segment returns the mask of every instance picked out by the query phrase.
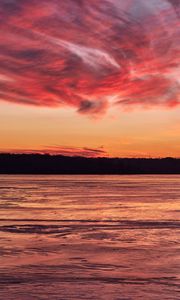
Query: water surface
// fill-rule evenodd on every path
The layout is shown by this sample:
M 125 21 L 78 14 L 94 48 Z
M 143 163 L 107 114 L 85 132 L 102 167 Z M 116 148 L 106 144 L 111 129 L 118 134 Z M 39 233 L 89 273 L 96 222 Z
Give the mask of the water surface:
M 0 299 L 13 300 L 58 299 L 129 300 L 180 299 L 180 237 L 180 176 L 151 175 L 123 176 L 23 176 L 1 175 L 0 180 Z

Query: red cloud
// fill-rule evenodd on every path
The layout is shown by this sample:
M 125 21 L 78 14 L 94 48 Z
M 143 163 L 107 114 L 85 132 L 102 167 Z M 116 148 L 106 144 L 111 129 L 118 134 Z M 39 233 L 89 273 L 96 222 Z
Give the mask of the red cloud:
M 179 55 L 179 2 L 174 0 L 153 0 L 149 1 L 137 0 L 124 1 L 108 0 L 97 1 L 93 0 L 85 1 L 76 1 L 70 0 L 64 1 L 30 0 L 26 1 L 16 0 L 9 2 L 1 0 L 0 6 L 1 14 L 0 78 L 0 99 L 21 104 L 52 107 L 65 106 L 75 107 L 79 113 L 85 113 L 96 115 L 104 113 L 109 107 L 117 105 L 126 109 L 137 106 L 146 107 L 159 106 L 170 107 L 178 105 L 180 101 L 178 97 L 179 93 L 178 71 Z

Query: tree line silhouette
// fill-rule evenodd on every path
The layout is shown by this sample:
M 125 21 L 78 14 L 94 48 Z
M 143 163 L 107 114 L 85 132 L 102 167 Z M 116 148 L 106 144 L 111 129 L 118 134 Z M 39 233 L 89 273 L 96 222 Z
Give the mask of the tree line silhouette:
M 64 156 L 60 155 L 36 154 L 8 154 L 2 153 L 0 156 L 0 173 L 3 174 L 180 174 L 180 158 L 173 158 L 169 157 L 165 158 L 96 158 L 74 157 Z

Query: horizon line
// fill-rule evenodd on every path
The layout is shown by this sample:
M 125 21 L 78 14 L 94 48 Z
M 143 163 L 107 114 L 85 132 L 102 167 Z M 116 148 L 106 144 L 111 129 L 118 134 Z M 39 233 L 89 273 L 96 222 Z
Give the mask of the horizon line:
M 180 159 L 180 157 L 170 156 L 143 156 L 145 157 L 141 156 L 99 156 L 93 157 L 93 156 L 75 155 L 67 155 L 59 153 L 41 152 L 12 152 L 0 151 L 0 155 L 27 155 L 25 156 L 34 155 L 40 156 L 61 157 L 76 158 L 95 159 Z

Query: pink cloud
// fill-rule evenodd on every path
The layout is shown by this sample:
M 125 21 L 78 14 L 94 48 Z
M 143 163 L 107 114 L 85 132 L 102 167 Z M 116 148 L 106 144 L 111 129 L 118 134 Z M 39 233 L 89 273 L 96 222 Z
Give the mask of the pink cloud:
M 180 46 L 179 33 L 179 14 L 180 10 L 179 1 L 173 0 L 152 0 L 148 1 L 138 0 L 120 1 L 114 0 L 64 1 L 30 0 L 26 1 L 16 0 L 9 2 L 1 0 L 0 6 L 1 14 L 0 81 L 0 100 L 27 105 L 57 107 L 73 107 L 81 114 L 99 115 L 104 113 L 112 107 L 129 109 L 135 107 L 149 108 L 158 106 L 163 107 L 174 107 L 180 104 L 179 93 L 178 70 Z

